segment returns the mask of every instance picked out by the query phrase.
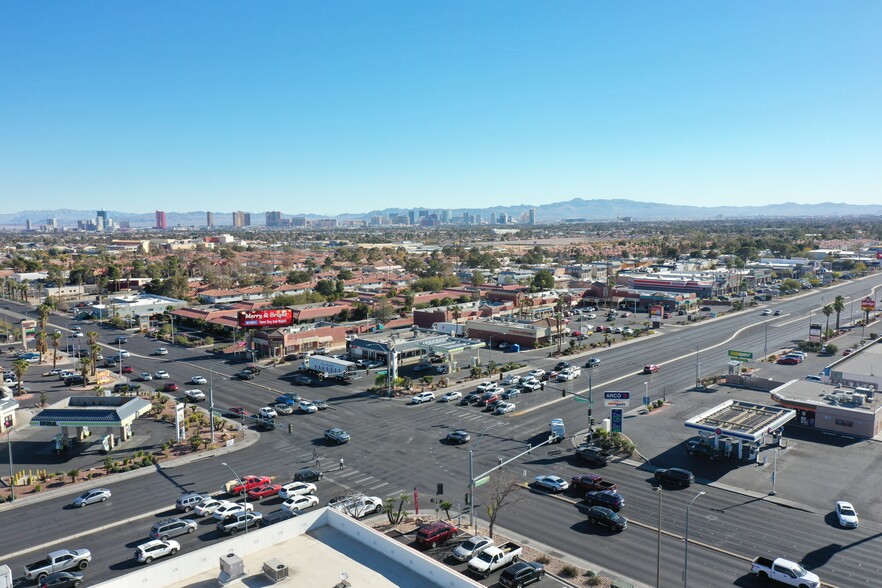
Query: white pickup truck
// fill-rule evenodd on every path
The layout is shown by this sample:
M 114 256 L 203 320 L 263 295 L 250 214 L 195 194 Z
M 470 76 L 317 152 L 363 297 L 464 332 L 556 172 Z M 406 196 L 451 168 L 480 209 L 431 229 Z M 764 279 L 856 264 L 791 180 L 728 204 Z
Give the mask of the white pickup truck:
M 786 585 L 802 588 L 821 588 L 820 578 L 815 574 L 806 570 L 798 563 L 781 558 L 772 559 L 763 557 L 756 557 L 752 563 L 751 573 L 755 574 L 762 580 L 770 579 Z
M 489 547 L 468 562 L 468 568 L 471 572 L 484 578 L 488 578 L 493 571 L 504 567 L 519 560 L 522 551 L 522 547 L 512 542 L 508 542 L 499 546 L 493 546 Z

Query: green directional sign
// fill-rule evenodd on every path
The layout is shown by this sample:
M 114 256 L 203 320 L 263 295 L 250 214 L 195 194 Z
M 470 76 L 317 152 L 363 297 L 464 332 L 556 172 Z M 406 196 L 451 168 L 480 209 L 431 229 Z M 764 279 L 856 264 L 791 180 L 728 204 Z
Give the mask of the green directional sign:
M 572 397 L 578 402 L 589 402 L 589 400 L 588 398 L 576 395 Z
M 742 361 L 748 361 L 753 359 L 753 353 L 749 352 L 733 350 L 728 350 L 728 356 L 731 358 Z
M 489 482 L 490 478 L 489 476 L 485 476 L 485 477 L 479 479 L 475 481 L 475 487 L 478 487 Z
M 385 375 L 388 373 L 387 370 L 380 370 L 376 372 L 376 375 Z

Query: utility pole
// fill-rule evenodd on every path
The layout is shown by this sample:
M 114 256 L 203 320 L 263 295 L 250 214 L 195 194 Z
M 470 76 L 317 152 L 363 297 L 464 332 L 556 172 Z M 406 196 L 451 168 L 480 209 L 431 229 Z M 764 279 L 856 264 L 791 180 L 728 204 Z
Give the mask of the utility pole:
M 211 443 L 213 444 L 215 440 L 215 426 L 213 418 L 213 410 L 214 406 L 213 399 L 213 369 L 209 366 L 209 411 L 210 431 L 210 435 Z

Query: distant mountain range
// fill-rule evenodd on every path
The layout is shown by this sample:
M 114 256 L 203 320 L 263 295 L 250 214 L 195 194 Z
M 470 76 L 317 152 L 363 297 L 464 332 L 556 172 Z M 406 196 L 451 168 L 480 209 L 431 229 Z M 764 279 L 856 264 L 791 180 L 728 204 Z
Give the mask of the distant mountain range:
M 827 217 L 882 216 L 882 205 L 857 205 L 841 203 L 798 204 L 792 202 L 759 206 L 713 206 L 705 207 L 655 203 L 618 199 L 575 199 L 567 201 L 535 206 L 525 204 L 484 208 L 450 209 L 450 216 L 460 216 L 465 213 L 481 216 L 483 221 L 488 221 L 491 214 L 509 214 L 517 220 L 521 214 L 535 207 L 537 223 L 568 220 L 605 221 L 629 217 L 634 221 L 653 220 L 696 220 L 720 218 L 794 217 Z M 30 210 L 9 214 L 0 214 L 0 226 L 11 228 L 23 228 L 29 219 L 35 229 L 54 217 L 60 226 L 68 227 L 75 226 L 78 220 L 95 219 L 97 210 L 58 209 L 54 210 Z M 335 218 L 342 220 L 368 220 L 372 217 L 407 213 L 408 209 L 391 208 L 363 213 L 347 213 L 334 216 L 309 214 L 283 213 L 283 217 L 302 216 L 310 219 Z M 115 223 L 128 222 L 132 228 L 153 227 L 155 223 L 155 213 L 134 213 L 108 210 L 107 214 Z M 207 224 L 205 211 L 187 212 L 166 211 L 167 226 L 188 226 L 203 227 Z M 232 212 L 214 212 L 215 227 L 232 227 Z M 252 227 L 265 225 L 265 212 L 251 213 Z M 439 208 L 416 208 L 436 212 Z

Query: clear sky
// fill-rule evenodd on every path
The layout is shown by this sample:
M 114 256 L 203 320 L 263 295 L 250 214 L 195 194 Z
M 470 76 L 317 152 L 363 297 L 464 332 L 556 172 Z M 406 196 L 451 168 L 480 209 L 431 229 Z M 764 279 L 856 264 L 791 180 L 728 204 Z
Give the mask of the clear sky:
M 242 210 L 334 214 L 390 207 L 458 208 L 513 204 L 542 204 L 574 198 L 615 198 L 700 205 L 835 201 L 862 204 L 882 202 L 882 3 L 878 1 L 511 1 L 163 1 L 125 2 L 0 0 L 0 192 L 3 211 L 64 208 L 146 211 Z

